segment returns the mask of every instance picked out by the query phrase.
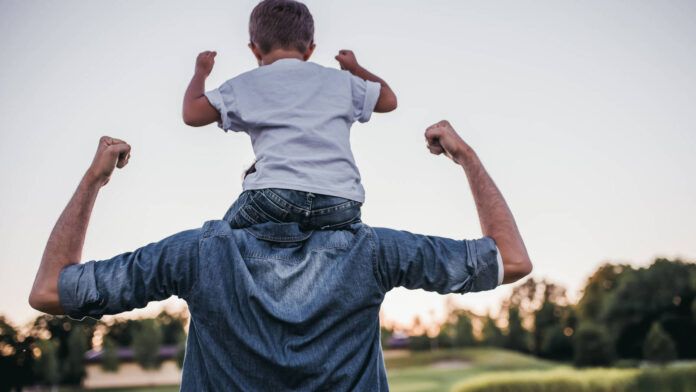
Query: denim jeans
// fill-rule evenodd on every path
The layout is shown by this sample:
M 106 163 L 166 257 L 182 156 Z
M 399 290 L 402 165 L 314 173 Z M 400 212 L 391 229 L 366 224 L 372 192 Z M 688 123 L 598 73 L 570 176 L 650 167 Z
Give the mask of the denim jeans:
M 224 220 L 229 222 L 234 230 L 268 222 L 279 223 L 298 223 L 303 230 L 340 229 L 361 221 L 361 207 L 362 203 L 338 197 L 323 195 L 300 191 L 275 188 L 244 191 L 226 213 Z

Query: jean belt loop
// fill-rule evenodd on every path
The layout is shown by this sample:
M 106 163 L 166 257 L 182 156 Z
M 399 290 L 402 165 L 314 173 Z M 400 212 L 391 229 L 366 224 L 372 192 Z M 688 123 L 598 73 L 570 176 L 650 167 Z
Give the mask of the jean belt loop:
M 308 192 L 306 195 L 306 207 L 307 211 L 305 212 L 305 216 L 310 216 L 310 213 L 313 207 L 313 199 L 315 198 L 315 194 Z

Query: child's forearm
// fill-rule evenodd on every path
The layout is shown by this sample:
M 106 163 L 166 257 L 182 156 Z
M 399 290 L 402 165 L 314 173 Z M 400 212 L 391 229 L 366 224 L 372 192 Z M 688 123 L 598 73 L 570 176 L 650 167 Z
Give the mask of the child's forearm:
M 381 85 L 380 95 L 374 111 L 380 113 L 390 112 L 396 109 L 397 105 L 397 99 L 395 94 L 386 82 L 382 79 L 361 66 L 358 66 L 350 72 L 354 74 L 354 75 L 368 81 L 376 82 Z
M 188 125 L 196 127 L 200 126 L 204 126 L 220 120 L 220 114 L 215 107 L 212 106 L 205 95 L 205 80 L 212 70 L 214 63 L 216 52 L 206 51 L 199 54 L 197 58 L 195 71 L 184 95 L 182 115 L 184 122 Z
M 200 102 L 201 99 L 206 99 L 204 94 L 205 92 L 205 85 L 206 75 L 196 72 L 192 78 L 184 94 L 183 107 L 183 119 L 186 124 L 192 126 L 208 125 L 206 124 L 201 124 L 198 117 L 196 108 Z

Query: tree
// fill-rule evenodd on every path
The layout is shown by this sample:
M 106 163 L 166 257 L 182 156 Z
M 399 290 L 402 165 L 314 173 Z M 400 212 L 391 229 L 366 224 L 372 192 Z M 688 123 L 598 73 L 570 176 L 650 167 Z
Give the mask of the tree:
M 21 390 L 22 387 L 29 384 L 33 378 L 34 359 L 32 353 L 33 339 L 21 336 L 15 329 L 4 317 L 0 316 L 0 375 L 0 391 L 14 389 Z
M 662 327 L 659 322 L 654 322 L 644 344 L 643 351 L 644 359 L 662 364 L 677 359 L 677 351 L 673 340 L 665 331 Z
M 500 328 L 496 324 L 495 320 L 488 315 L 485 319 L 482 330 L 482 343 L 487 346 L 496 347 L 500 347 L 504 345 L 504 336 Z
M 101 365 L 104 370 L 108 372 L 116 372 L 119 367 L 119 363 L 118 352 L 115 341 L 107 335 L 104 339 L 102 350 L 102 361 Z
M 581 324 L 574 336 L 573 342 L 574 342 L 574 364 L 579 367 L 602 366 L 608 366 L 613 362 L 614 358 L 613 343 L 610 339 L 606 330 L 598 325 L 591 322 L 586 322 L 585 324 Z
M 184 314 L 171 314 L 163 311 L 155 318 L 161 327 L 162 333 L 162 345 L 177 345 L 185 338 L 185 330 L 184 328 L 186 320 Z
M 518 307 L 511 307 L 508 311 L 508 332 L 505 341 L 505 347 L 512 350 L 523 352 L 529 352 L 529 333 L 523 326 Z
M 558 326 L 549 327 L 543 335 L 543 339 L 539 352 L 542 357 L 555 360 L 570 360 L 573 356 L 573 343 L 570 334 L 573 330 L 569 327 L 564 327 L 561 325 L 556 325 Z
M 453 325 L 453 336 L 452 343 L 453 347 L 464 347 L 473 346 L 475 342 L 473 335 L 473 331 L 472 322 L 470 316 L 465 312 L 461 311 L 456 313 L 456 320 Z
M 68 353 L 63 363 L 62 373 L 63 377 L 63 382 L 69 384 L 80 385 L 86 374 L 85 370 L 84 359 L 85 354 L 89 347 L 88 340 L 91 336 L 87 336 L 85 329 L 80 324 L 71 327 L 67 342 Z
M 61 379 L 60 365 L 58 359 L 58 342 L 51 340 L 41 340 L 36 342 L 37 354 L 37 360 L 35 363 L 35 373 L 38 379 L 50 386 L 52 391 L 56 391 Z
M 136 361 L 145 369 L 153 369 L 157 368 L 161 365 L 159 357 L 159 352 L 162 340 L 162 333 L 158 322 L 154 319 L 146 319 L 141 322 L 140 327 L 133 337 L 132 347 Z

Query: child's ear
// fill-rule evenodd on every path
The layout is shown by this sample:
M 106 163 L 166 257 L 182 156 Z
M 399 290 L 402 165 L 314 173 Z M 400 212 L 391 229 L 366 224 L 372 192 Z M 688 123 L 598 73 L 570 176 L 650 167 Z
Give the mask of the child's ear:
M 262 64 L 262 54 L 260 50 L 256 44 L 252 42 L 251 41 L 248 45 L 248 46 L 254 55 L 257 60 L 259 66 L 263 65 Z
M 303 55 L 304 60 L 306 61 L 311 57 L 316 46 L 314 42 L 312 41 Z

